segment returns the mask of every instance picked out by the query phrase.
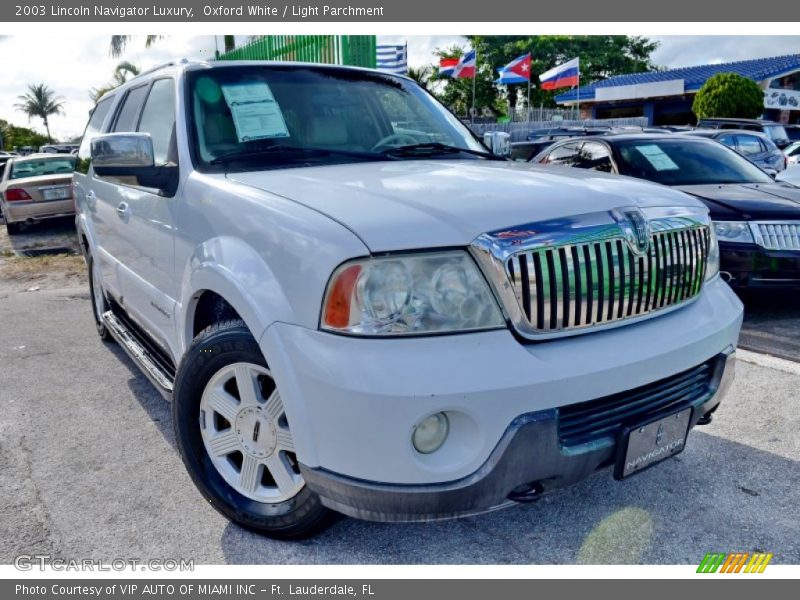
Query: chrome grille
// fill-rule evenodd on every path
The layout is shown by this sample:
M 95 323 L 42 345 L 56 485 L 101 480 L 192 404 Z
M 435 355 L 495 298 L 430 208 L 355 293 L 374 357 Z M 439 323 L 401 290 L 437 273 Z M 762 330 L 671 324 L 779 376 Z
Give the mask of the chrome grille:
M 760 222 L 754 223 L 753 232 L 756 243 L 763 248 L 773 250 L 800 250 L 800 221 L 788 222 Z

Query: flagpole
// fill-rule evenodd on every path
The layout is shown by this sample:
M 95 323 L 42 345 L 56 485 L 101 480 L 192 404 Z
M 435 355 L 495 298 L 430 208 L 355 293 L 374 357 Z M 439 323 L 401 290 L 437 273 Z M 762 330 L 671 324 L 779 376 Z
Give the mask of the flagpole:
M 477 59 L 478 55 L 477 52 L 477 48 L 475 48 L 475 66 L 473 79 L 472 94 L 472 108 L 470 111 L 471 118 L 471 122 L 474 123 L 475 104 L 476 90 L 476 84 L 478 68 L 478 63 Z
M 531 120 L 531 114 L 530 99 L 531 91 L 530 72 L 528 76 L 529 77 L 528 81 L 527 96 L 527 121 L 530 122 Z
M 578 64 L 577 89 L 576 106 L 577 116 L 577 120 L 580 120 L 580 63 L 578 58 Z

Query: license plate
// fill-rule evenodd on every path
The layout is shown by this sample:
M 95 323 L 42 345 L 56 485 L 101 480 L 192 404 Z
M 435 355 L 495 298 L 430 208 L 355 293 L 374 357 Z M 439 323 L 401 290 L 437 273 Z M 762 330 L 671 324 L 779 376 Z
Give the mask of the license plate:
M 620 434 L 617 457 L 614 474 L 615 479 L 623 479 L 629 476 L 640 472 L 656 464 L 681 452 L 685 446 L 692 411 L 690 407 L 678 412 L 626 428 Z
M 68 190 L 65 186 L 64 188 L 58 188 L 48 189 L 42 190 L 42 195 L 45 200 L 57 200 L 66 199 L 68 196 Z

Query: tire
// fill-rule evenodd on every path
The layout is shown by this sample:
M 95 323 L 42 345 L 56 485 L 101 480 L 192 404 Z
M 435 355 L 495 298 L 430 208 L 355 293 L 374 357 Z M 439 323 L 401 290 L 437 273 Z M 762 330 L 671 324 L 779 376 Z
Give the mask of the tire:
M 97 332 L 102 341 L 108 342 L 113 341 L 113 338 L 102 320 L 102 314 L 109 309 L 99 274 L 95 272 L 95 264 L 91 255 L 87 253 L 87 264 L 89 279 L 91 305 L 94 322 Z
M 13 236 L 19 234 L 21 231 L 20 225 L 17 223 L 13 223 L 7 222 L 6 225 L 7 232 L 9 236 Z
M 299 472 L 290 429 L 277 388 L 258 345 L 242 321 L 235 319 L 212 324 L 195 338 L 178 368 L 173 395 L 173 420 L 177 444 L 184 463 L 193 481 L 203 496 L 215 509 L 240 526 L 272 538 L 288 540 L 309 537 L 326 527 L 334 514 L 322 505 L 318 496 L 307 487 Z

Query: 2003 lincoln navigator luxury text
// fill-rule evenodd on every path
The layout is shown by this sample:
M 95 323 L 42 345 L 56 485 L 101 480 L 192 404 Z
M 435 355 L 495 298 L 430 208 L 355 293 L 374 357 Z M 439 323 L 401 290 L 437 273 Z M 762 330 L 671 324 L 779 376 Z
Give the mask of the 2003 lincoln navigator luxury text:
M 718 275 L 718 248 L 705 206 L 685 194 L 653 184 L 587 171 L 549 169 L 509 162 L 489 152 L 459 120 L 408 78 L 354 68 L 254 62 L 192 63 L 183 61 L 153 69 L 103 96 L 90 117 L 76 165 L 77 226 L 89 271 L 94 318 L 100 338 L 118 341 L 172 404 L 177 443 L 187 469 L 200 492 L 222 514 L 244 526 L 281 539 L 309 535 L 327 524 L 332 511 L 370 520 L 411 521 L 458 517 L 532 500 L 609 467 L 622 480 L 682 451 L 692 426 L 710 421 L 733 377 L 742 305 Z

